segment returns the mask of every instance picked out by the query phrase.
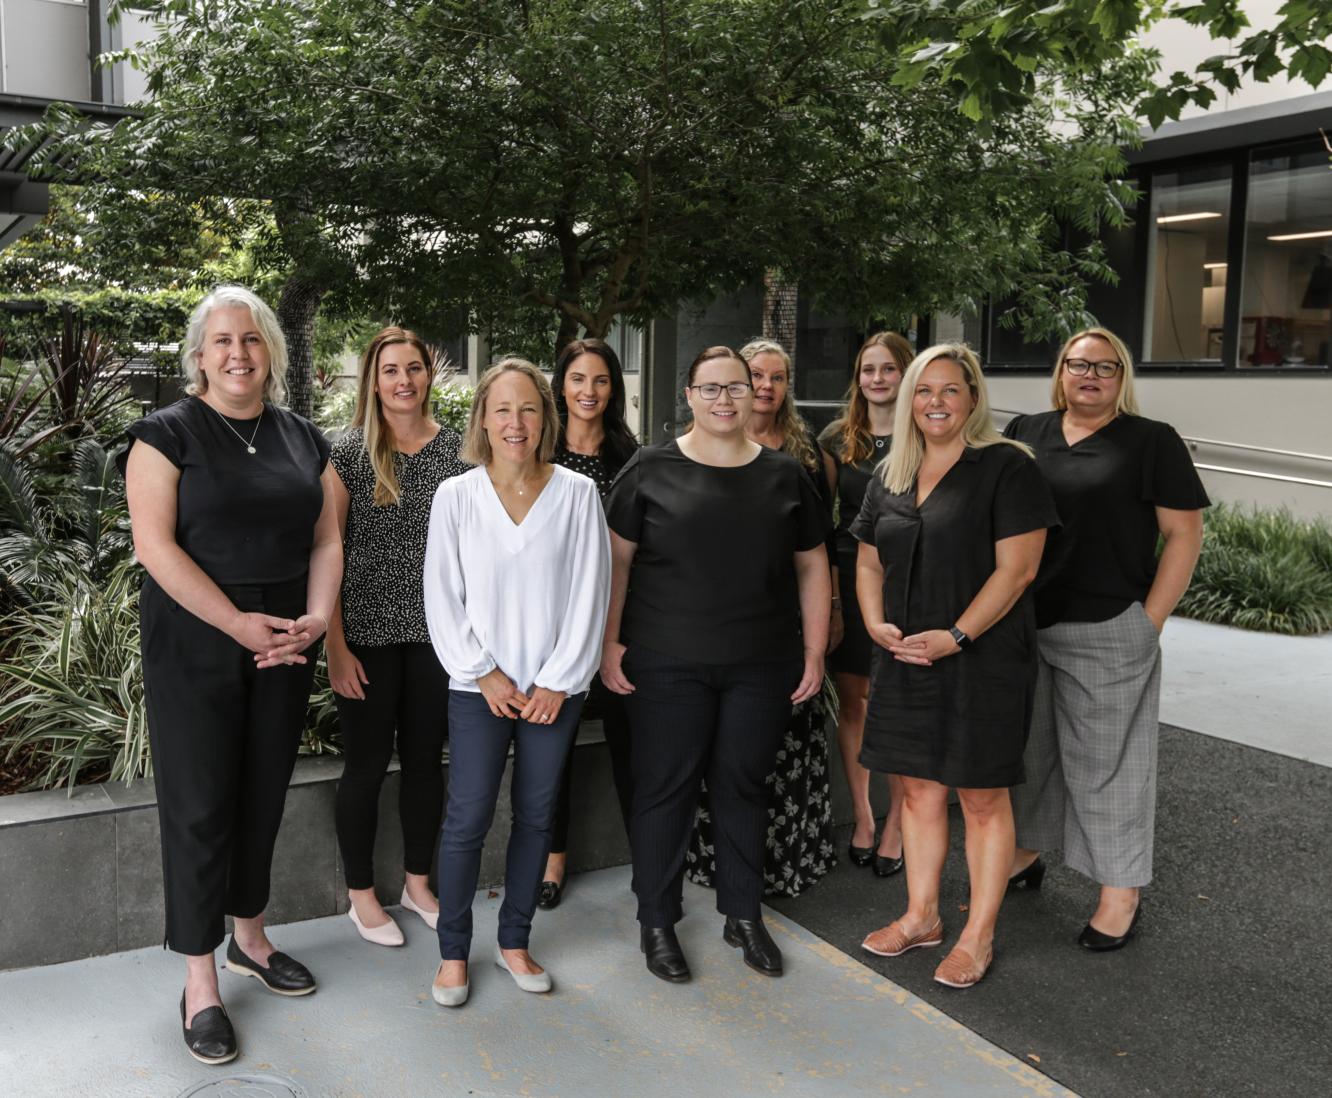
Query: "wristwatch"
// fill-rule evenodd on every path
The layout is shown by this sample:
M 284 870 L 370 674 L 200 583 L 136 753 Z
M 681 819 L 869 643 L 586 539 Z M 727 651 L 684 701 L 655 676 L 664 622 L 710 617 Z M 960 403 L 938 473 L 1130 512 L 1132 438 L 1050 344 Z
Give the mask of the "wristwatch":
M 972 639 L 955 625 L 949 628 L 949 632 L 953 639 L 960 649 L 967 649 L 972 643 Z

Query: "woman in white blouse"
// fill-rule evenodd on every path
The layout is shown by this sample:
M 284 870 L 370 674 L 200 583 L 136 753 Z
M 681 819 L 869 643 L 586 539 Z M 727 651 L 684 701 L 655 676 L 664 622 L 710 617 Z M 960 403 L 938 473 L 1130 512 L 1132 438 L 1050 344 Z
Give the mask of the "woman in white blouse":
M 551 463 L 559 424 L 550 386 L 534 365 L 509 357 L 489 368 L 478 382 L 461 456 L 479 467 L 442 483 L 433 500 L 425 562 L 424 601 L 431 641 L 449 676 L 450 777 L 438 862 L 440 964 L 431 995 L 443 1006 L 461 1006 L 470 992 L 467 965 L 472 929 L 471 905 L 478 881 L 482 847 L 494 813 L 510 743 L 514 753 L 511 800 L 513 818 L 495 960 L 526 991 L 549 992 L 552 979 L 527 952 L 531 923 L 549 847 L 555 798 L 587 688 L 598 665 L 609 591 L 609 536 L 593 480 Z

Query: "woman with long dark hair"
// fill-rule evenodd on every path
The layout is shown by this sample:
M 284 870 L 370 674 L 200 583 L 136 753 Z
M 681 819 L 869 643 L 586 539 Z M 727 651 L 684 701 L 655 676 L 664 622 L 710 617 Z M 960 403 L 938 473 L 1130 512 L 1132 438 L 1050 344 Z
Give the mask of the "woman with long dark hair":
M 405 942 L 400 928 L 384 910 L 374 890 L 373 855 L 381 787 L 396 743 L 401 768 L 399 809 L 403 838 L 404 885 L 399 903 L 434 928 L 439 907 L 427 881 L 443 808 L 444 784 L 441 759 L 448 718 L 439 700 L 447 695 L 448 679 L 431 644 L 423 606 L 422 579 L 431 501 L 440 482 L 467 469 L 459 458 L 460 436 L 435 421 L 430 407 L 434 372 L 432 352 L 415 332 L 388 326 L 374 336 L 361 361 L 352 426 L 332 448 L 333 494 L 343 538 L 345 565 L 339 601 L 326 638 L 329 674 L 340 720 L 346 761 L 335 804 L 336 827 L 350 904 L 348 915 L 361 937 L 374 944 L 396 946 Z
M 833 600 L 834 629 L 827 665 L 834 676 L 839 702 L 837 737 L 855 816 L 847 853 L 854 866 L 872 866 L 876 876 L 887 877 L 899 872 L 903 866 L 901 828 L 902 783 L 896 775 L 886 775 L 891 804 L 876 843 L 875 821 L 869 795 L 870 773 L 859 762 L 869 690 L 870 663 L 874 646 L 861 616 L 856 593 L 856 566 L 859 544 L 850 529 L 862 505 L 874 469 L 887 457 L 892 445 L 894 420 L 902 378 L 914 354 L 908 341 L 897 332 L 885 331 L 870 335 L 855 357 L 844 413 L 826 428 L 819 440 L 823 452 L 826 480 L 839 501 L 835 537 L 838 584 Z M 841 619 L 840 642 L 836 622 Z
M 590 338 L 572 341 L 558 355 L 551 384 L 560 425 L 553 462 L 592 478 L 603 501 L 617 473 L 639 446 L 625 419 L 626 395 L 622 366 L 614 350 L 602 340 Z M 589 689 L 584 716 L 600 715 L 623 820 L 628 825 L 631 783 L 628 728 L 623 699 L 605 688 L 598 675 Z M 559 905 L 565 880 L 574 752 L 571 747 L 558 797 L 552 828 L 552 841 L 538 901 L 540 907 L 551 910 Z

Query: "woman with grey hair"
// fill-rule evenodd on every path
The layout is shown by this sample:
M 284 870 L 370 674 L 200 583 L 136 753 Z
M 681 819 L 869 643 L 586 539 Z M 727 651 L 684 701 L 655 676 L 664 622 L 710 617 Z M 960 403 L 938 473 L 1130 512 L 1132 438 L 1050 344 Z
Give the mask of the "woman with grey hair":
M 287 997 L 314 992 L 316 983 L 306 967 L 273 947 L 264 929 L 272 856 L 304 722 L 319 640 L 327 629 L 341 577 L 343 555 L 331 496 L 328 443 L 311 423 L 283 408 L 286 344 L 271 309 L 246 288 L 222 285 L 203 299 L 191 317 L 182 355 L 189 396 L 134 423 L 119 464 L 125 477 L 136 555 L 147 572 L 140 598 L 142 665 L 162 842 L 167 947 L 186 956 L 186 981 L 180 1007 L 184 1040 L 191 1055 L 205 1063 L 225 1063 L 238 1055 L 235 1033 L 220 997 L 213 952 L 224 938 L 224 916 L 235 919 L 225 967 Z

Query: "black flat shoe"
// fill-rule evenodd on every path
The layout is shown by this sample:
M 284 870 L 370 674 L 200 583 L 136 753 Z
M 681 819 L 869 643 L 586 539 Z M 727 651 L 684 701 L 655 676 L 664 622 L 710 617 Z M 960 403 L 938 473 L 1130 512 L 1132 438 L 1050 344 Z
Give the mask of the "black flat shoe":
M 783 972 L 782 954 L 767 930 L 761 918 L 754 920 L 737 919 L 728 916 L 724 925 L 723 938 L 728 945 L 742 948 L 744 963 L 752 969 L 770 977 L 780 977 Z
M 1140 902 L 1125 933 L 1120 936 L 1109 936 L 1095 929 L 1089 922 L 1084 928 L 1077 940 L 1079 945 L 1092 952 L 1107 952 L 1121 949 L 1133 936 L 1142 914 L 1142 906 Z
M 851 862 L 856 866 L 863 867 L 870 865 L 874 857 L 874 851 L 873 847 L 862 847 L 852 844 L 848 844 L 848 855 Z
M 1022 889 L 1039 892 L 1046 872 L 1046 867 L 1040 855 L 1025 869 L 1009 878 L 1006 889 L 1009 893 Z
M 873 860 L 873 871 L 876 876 L 882 878 L 890 877 L 901 871 L 904 866 L 904 858 L 900 856 L 895 858 L 882 856 L 876 854 Z
M 558 907 L 562 898 L 562 890 L 563 886 L 561 882 L 542 881 L 537 901 L 538 908 L 549 910 Z
M 227 949 L 226 968 L 237 975 L 256 977 L 269 990 L 277 994 L 292 997 L 303 996 L 316 991 L 316 980 L 305 966 L 282 952 L 275 951 L 270 955 L 268 967 L 263 967 L 251 959 L 240 949 L 233 934 Z
M 682 983 L 690 980 L 691 974 L 673 927 L 657 928 L 642 927 L 640 938 L 640 949 L 645 954 L 647 968 L 654 975 L 667 982 Z
M 233 1027 L 224 1008 L 220 1006 L 206 1008 L 195 1015 L 193 1027 L 185 1024 L 186 1012 L 185 995 L 183 991 L 180 1006 L 182 1031 L 186 1047 L 192 1057 L 203 1063 L 213 1065 L 227 1063 L 238 1056 L 238 1047 Z

